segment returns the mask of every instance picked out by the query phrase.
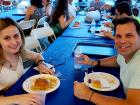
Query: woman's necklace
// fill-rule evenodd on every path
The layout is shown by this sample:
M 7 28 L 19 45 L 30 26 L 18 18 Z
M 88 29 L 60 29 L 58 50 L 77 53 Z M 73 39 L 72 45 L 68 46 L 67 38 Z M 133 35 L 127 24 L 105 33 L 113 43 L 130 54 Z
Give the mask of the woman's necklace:
M 17 67 L 18 64 L 12 65 L 10 62 L 10 66 L 9 66 L 11 70 L 16 71 Z
M 14 71 L 17 69 L 19 59 L 15 60 L 13 62 L 9 62 L 9 68 Z
M 5 63 L 5 67 L 7 67 L 11 70 L 15 71 L 16 70 L 18 65 L 19 57 L 18 55 L 13 55 L 9 56 L 9 55 L 4 58 L 7 60 L 7 63 Z

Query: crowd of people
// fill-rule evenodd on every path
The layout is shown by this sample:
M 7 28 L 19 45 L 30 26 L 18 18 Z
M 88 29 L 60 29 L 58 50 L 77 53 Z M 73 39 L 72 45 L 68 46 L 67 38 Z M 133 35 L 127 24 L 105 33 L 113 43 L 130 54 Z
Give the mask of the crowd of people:
M 100 0 L 94 0 L 89 3 L 88 11 L 93 11 L 98 10 L 100 11 L 104 9 L 111 12 L 111 13 L 112 23 L 105 23 L 105 26 L 110 27 L 111 25 L 114 32 L 114 36 L 113 34 L 108 32 L 104 32 L 105 36 L 114 40 L 116 49 L 118 54 L 115 56 L 98 60 L 92 60 L 86 55 L 81 54 L 80 57 L 83 59 L 77 62 L 81 64 L 93 66 L 99 65 L 97 66 L 116 67 L 120 67 L 120 77 L 123 84 L 124 90 L 126 95 L 126 99 L 122 99 L 110 96 L 106 96 L 98 93 L 93 90 L 89 89 L 85 84 L 77 81 L 74 82 L 74 94 L 77 98 L 86 100 L 98 105 L 140 105 L 140 76 L 139 78 L 140 73 L 139 68 L 140 58 L 140 20 L 138 16 L 140 11 L 136 8 L 132 8 L 131 1 L 129 0 L 118 0 L 114 3 L 117 4 L 113 7 L 105 3 Z M 37 66 L 40 73 L 45 73 L 53 75 L 54 71 L 46 66 L 44 60 L 43 56 L 39 53 L 27 50 L 24 46 L 25 44 L 25 40 L 23 31 L 20 27 L 16 22 L 9 18 L 1 18 L 0 21 L 0 95 L 4 92 L 16 82 L 23 74 L 24 69 L 23 66 L 23 60 L 31 60 L 35 62 Z M 76 16 L 76 12 L 81 8 L 72 6 L 73 0 L 58 0 L 56 7 L 53 7 L 49 0 L 30 0 L 31 6 L 27 8 L 25 20 L 36 19 L 37 22 L 42 16 L 48 16 L 48 21 L 55 34 L 58 38 L 64 30 L 73 20 Z M 21 94 L 23 95 L 4 96 L 0 96 L 0 105 L 42 105 L 43 101 L 41 95 L 29 94 Z M 4 78 L 7 77 L 9 78 Z

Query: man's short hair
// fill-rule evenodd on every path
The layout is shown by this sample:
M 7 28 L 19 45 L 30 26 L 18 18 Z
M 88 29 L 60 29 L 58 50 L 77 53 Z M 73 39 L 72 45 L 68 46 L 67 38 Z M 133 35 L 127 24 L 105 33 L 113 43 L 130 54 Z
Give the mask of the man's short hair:
M 132 9 L 130 3 L 126 1 L 121 1 L 123 2 L 118 3 L 115 8 L 116 10 L 117 8 L 117 10 L 120 14 L 120 15 L 124 13 L 128 15 L 128 16 L 132 16 Z
M 135 25 L 137 34 L 140 36 L 140 25 L 138 21 L 132 17 L 122 17 L 124 18 L 117 19 L 115 20 L 114 25 L 115 25 L 114 30 L 114 34 L 116 31 L 117 24 L 118 25 L 122 25 L 120 24 L 124 25 L 122 24 L 133 23 Z M 125 29 L 124 28 L 124 30 L 125 30 Z

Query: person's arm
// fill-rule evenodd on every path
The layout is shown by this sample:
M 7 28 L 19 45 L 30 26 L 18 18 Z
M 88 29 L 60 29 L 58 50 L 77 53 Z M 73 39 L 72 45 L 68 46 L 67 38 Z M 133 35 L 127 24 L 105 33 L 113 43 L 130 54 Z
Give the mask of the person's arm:
M 41 95 L 29 94 L 23 94 L 21 95 L 7 96 L 8 97 L 4 96 L 0 96 L 0 105 L 42 105 L 43 102 L 42 97 Z
M 82 99 L 89 101 L 98 105 L 140 105 L 140 89 L 128 89 L 127 93 L 126 94 L 127 98 L 126 96 L 126 99 L 123 99 L 111 96 L 106 96 L 95 92 L 91 90 L 86 86 L 85 85 L 84 83 L 80 83 L 76 81 L 75 83 L 74 81 L 74 95 L 79 98 Z
M 111 22 L 107 22 L 103 23 L 104 25 L 104 26 L 112 28 L 114 28 L 114 24 Z
M 52 5 L 50 3 L 46 8 L 46 16 L 50 16 L 52 12 Z
M 73 15 L 72 17 L 70 17 L 67 21 L 64 15 L 61 15 L 59 19 L 59 22 L 62 29 L 66 28 L 73 20 L 74 19 Z
M 83 60 L 77 60 L 78 63 L 80 64 L 90 65 L 90 66 L 97 66 L 98 65 L 98 66 L 105 66 L 105 67 L 119 67 L 118 63 L 117 63 L 117 57 L 116 56 L 113 56 L 113 57 L 107 57 L 108 58 L 100 59 L 99 61 L 98 60 L 92 60 L 87 55 L 82 54 L 80 56 Z M 99 64 L 99 63 L 101 63 Z M 99 62 L 100 61 L 100 62 Z
M 105 37 L 109 38 L 113 40 L 116 38 L 112 35 L 112 32 L 108 32 L 104 30 L 102 31 L 101 31 Z
M 31 7 L 29 7 L 26 12 L 25 18 L 24 19 L 25 21 L 29 20 L 31 16 L 33 13 L 33 8 Z
M 140 89 L 128 89 L 128 92 L 126 94 L 127 98 L 126 99 L 122 99 L 114 97 L 107 96 L 96 93 L 92 95 L 94 96 L 91 97 L 91 102 L 92 102 L 98 105 L 140 105 L 140 100 L 139 102 L 140 98 Z
M 54 71 L 48 68 L 45 64 L 43 56 L 39 53 L 34 52 L 29 50 L 25 50 L 25 55 L 24 53 L 25 58 L 27 58 L 34 61 L 37 65 L 37 66 L 39 69 L 39 70 L 41 73 L 45 73 L 54 74 Z
M 119 67 L 119 66 L 117 62 L 117 56 L 112 56 L 114 57 L 109 57 L 101 59 L 100 60 L 100 66 L 113 67 Z
M 91 7 L 87 10 L 90 11 L 95 11 L 95 8 L 93 7 Z

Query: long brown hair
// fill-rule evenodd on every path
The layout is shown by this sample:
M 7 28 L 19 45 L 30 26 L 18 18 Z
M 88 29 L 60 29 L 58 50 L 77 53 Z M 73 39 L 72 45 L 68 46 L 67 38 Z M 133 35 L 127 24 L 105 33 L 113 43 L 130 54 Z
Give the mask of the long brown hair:
M 17 27 L 18 31 L 19 30 L 21 36 L 22 44 L 21 48 L 20 48 L 18 53 L 22 55 L 24 55 L 24 47 L 25 43 L 24 34 L 22 30 L 18 24 L 13 20 L 10 18 L 1 18 L 0 21 L 0 32 L 4 29 L 10 26 L 14 26 Z M 3 50 L 0 44 L 0 65 L 4 64 L 5 60 L 3 54 Z
M 58 20 L 62 14 L 63 15 L 67 18 L 65 19 L 68 20 L 69 19 L 68 8 L 68 1 L 66 0 L 57 0 L 57 4 L 55 9 L 51 16 L 50 24 L 53 26 L 54 26 L 59 22 Z

